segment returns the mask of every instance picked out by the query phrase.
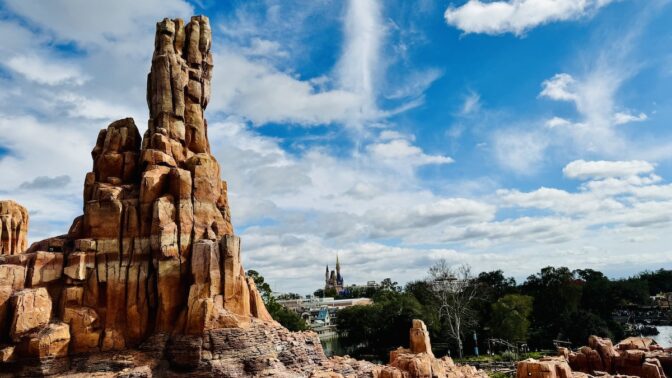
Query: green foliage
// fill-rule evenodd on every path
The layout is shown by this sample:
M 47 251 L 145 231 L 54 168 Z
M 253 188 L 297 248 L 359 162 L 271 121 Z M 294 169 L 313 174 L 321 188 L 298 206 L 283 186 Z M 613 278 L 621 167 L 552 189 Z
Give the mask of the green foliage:
M 672 292 L 672 270 L 659 269 L 659 270 L 653 272 L 647 271 L 641 273 L 635 278 L 646 282 L 649 289 L 649 294 L 654 295 L 663 292 Z
M 253 278 L 253 279 L 258 290 L 265 302 L 268 302 L 272 297 L 272 292 L 271 288 L 269 284 L 265 282 L 264 277 L 260 275 L 258 271 L 252 270 L 247 270 L 247 276 Z
M 308 329 L 308 326 L 304 320 L 294 311 L 290 310 L 279 304 L 275 300 L 271 300 L 270 302 L 266 304 L 267 309 L 273 318 L 273 319 L 277 321 L 282 325 L 291 331 L 303 331 Z
M 500 338 L 510 341 L 526 341 L 530 324 L 529 318 L 532 313 L 534 298 L 530 296 L 515 294 L 508 294 L 498 299 L 496 303 L 492 304 L 492 316 L 490 320 L 490 325 L 494 336 Z
M 284 307 L 276 302 L 275 298 L 272 295 L 272 290 L 269 284 L 265 280 L 263 276 L 258 272 L 254 270 L 248 270 L 247 276 L 253 278 L 254 281 L 264 301 L 266 307 L 272 317 L 282 325 L 292 331 L 300 331 L 307 330 L 308 326 L 304 320 L 295 312 Z
M 391 291 L 380 291 L 376 297 L 374 305 L 360 306 L 354 306 L 340 310 L 337 317 L 336 322 L 340 342 L 345 349 L 352 350 L 351 354 L 356 357 L 382 360 L 386 361 L 389 351 L 399 346 L 407 346 L 409 341 L 409 331 L 413 319 L 423 319 L 423 307 L 413 295 Z
M 500 355 L 500 361 L 505 361 L 510 362 L 517 361 L 518 359 L 518 354 L 513 351 L 507 351 L 509 350 L 502 352 Z
M 590 335 L 596 335 L 602 337 L 612 337 L 612 334 L 605 320 L 592 312 L 581 310 L 573 314 L 568 318 L 564 328 L 566 334 L 566 338 L 575 345 L 585 345 Z
M 527 341 L 532 349 L 550 349 L 554 339 L 569 340 L 575 345 L 584 345 L 591 334 L 608 337 L 619 340 L 625 337 L 623 327 L 611 318 L 613 311 L 624 306 L 650 304 L 650 295 L 672 291 L 672 270 L 648 271 L 627 279 L 611 280 L 602 273 L 591 269 L 571 270 L 565 267 L 547 267 L 530 277 L 520 286 L 511 278 L 507 278 L 502 271 L 483 272 L 471 282 L 478 287 L 480 300 L 474 302 L 473 309 L 479 324 L 473 329 L 477 332 L 481 351 L 487 350 L 487 339 L 493 337 L 522 342 Z M 394 280 L 387 279 L 380 288 L 357 288 L 340 296 L 373 298 L 375 304 L 371 306 L 357 306 L 339 311 L 337 319 L 338 330 L 342 337 L 341 341 L 348 350 L 355 349 L 354 356 L 386 360 L 389 350 L 408 345 L 408 329 L 413 318 L 424 319 L 430 333 L 435 353 L 440 356 L 446 354 L 449 347 L 456 355 L 457 346 L 447 331 L 447 324 L 438 317 L 440 302 L 435 293 L 426 281 L 409 282 L 402 290 Z M 474 347 L 472 337 L 465 337 L 464 351 L 472 351 Z
M 337 298 L 338 294 L 334 288 L 329 289 L 325 291 L 324 289 L 319 289 L 314 292 L 314 296 L 318 298 L 328 297 L 332 297 Z

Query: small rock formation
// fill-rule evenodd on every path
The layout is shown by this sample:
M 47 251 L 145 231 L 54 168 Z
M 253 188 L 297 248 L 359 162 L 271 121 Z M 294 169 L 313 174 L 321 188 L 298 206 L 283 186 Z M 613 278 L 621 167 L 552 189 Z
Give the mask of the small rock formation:
M 444 357 L 440 359 L 435 358 L 431 348 L 431 344 L 428 331 L 425 324 L 422 320 L 414 319 L 410 331 L 410 348 L 399 348 L 390 353 L 390 366 L 382 369 L 380 375 L 381 378 L 414 378 L 437 377 L 487 377 L 486 373 L 478 370 L 471 366 L 463 366 L 455 365 L 450 357 Z
M 13 201 L 0 201 L 0 255 L 15 255 L 21 253 L 27 249 L 28 245 L 27 237 L 29 222 L 29 215 L 27 210 L 22 206 Z
M 517 378 L 573 378 L 574 376 L 570 367 L 566 360 L 560 357 L 545 357 L 539 360 L 529 359 L 517 363 Z
M 206 16 L 196 16 L 186 25 L 181 19 L 165 19 L 157 24 L 154 52 L 147 85 L 147 100 L 150 116 L 147 130 L 142 138 L 132 118 L 117 120 L 100 132 L 92 152 L 93 170 L 86 175 L 83 193 L 83 215 L 75 219 L 67 234 L 37 242 L 26 250 L 27 211 L 10 201 L 0 204 L 1 234 L 0 277 L 0 376 L 32 377 L 45 375 L 115 377 L 187 376 L 248 377 L 448 377 L 461 378 L 486 376 L 470 367 L 456 367 L 450 359 L 434 359 L 426 327 L 421 321 L 414 321 L 411 333 L 411 349 L 392 352 L 391 368 L 343 357 L 327 359 L 315 332 L 292 333 L 272 320 L 252 279 L 247 277 L 241 264 L 241 243 L 231 224 L 226 183 L 220 179 L 220 166 L 210 151 L 204 110 L 209 102 L 212 65 L 210 24 Z
M 672 350 L 664 350 L 655 344 L 651 339 L 641 338 L 628 338 L 614 346 L 610 340 L 591 335 L 587 346 L 583 346 L 577 352 L 564 348 L 559 348 L 557 357 L 545 357 L 539 361 L 530 359 L 517 363 L 518 378 L 534 376 L 541 378 L 569 377 L 600 376 L 632 376 L 648 378 L 664 378 L 672 375 Z

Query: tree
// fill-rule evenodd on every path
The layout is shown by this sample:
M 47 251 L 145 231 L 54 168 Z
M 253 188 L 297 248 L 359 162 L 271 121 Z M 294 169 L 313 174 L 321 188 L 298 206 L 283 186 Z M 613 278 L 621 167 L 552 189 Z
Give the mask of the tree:
M 270 315 L 282 325 L 291 331 L 302 331 L 308 329 L 308 327 L 304 320 L 295 312 L 286 308 L 278 303 L 272 295 L 272 290 L 269 284 L 265 280 L 263 276 L 258 272 L 254 270 L 248 270 L 247 275 L 253 279 L 258 290 Z
M 552 340 L 562 336 L 567 321 L 573 314 L 577 312 L 581 301 L 583 281 L 576 279 L 572 271 L 565 267 L 545 267 L 539 273 L 528 277 L 521 289 L 522 293 L 534 297 L 533 312 L 533 319 L 531 332 L 533 336 L 531 342 L 532 346 L 546 348 L 552 346 Z
M 499 299 L 496 303 L 492 304 L 492 317 L 490 321 L 490 325 L 494 336 L 510 341 L 527 341 L 528 331 L 530 324 L 529 318 L 532 312 L 534 298 L 526 295 L 508 294 Z
M 284 293 L 286 294 L 282 294 L 277 297 L 278 300 L 292 300 L 301 299 L 302 297 L 302 296 L 296 293 Z
M 398 292 L 402 291 L 401 290 L 401 288 L 396 281 L 392 281 L 390 278 L 386 278 L 381 281 L 380 285 L 380 289 L 383 290 L 388 290 Z
M 463 355 L 463 343 L 464 333 L 475 324 L 475 313 L 472 307 L 479 295 L 479 290 L 478 286 L 473 284 L 473 277 L 470 266 L 464 265 L 455 268 L 451 267 L 445 259 L 442 259 L 429 268 L 429 276 L 427 280 L 438 301 L 438 308 L 439 316 L 447 326 L 447 330 L 450 337 L 457 342 L 458 350 L 458 354 L 461 359 Z
M 268 302 L 272 296 L 272 291 L 270 285 L 266 283 L 264 277 L 260 275 L 260 273 L 254 270 L 248 270 L 247 276 L 252 278 L 256 285 L 257 289 L 264 300 L 264 302 Z
M 397 347 L 409 344 L 409 330 L 412 325 L 412 319 L 423 319 L 423 307 L 413 295 L 387 290 L 378 292 L 373 305 L 356 305 L 339 310 L 336 319 L 336 323 L 340 342 L 350 355 L 377 360 L 385 359 L 389 356 L 389 351 Z

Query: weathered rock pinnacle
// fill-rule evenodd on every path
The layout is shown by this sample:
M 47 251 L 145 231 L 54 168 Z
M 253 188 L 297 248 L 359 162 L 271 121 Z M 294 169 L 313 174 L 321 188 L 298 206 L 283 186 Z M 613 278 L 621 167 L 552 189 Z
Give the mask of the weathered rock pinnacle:
M 0 201 L 0 255 L 13 255 L 23 252 L 27 247 L 27 237 L 29 221 L 28 211 L 22 206 L 13 201 Z
M 0 205 L 0 376 L 86 375 L 95 373 L 95 377 L 209 376 L 226 377 L 349 377 L 396 378 L 443 377 L 484 378 L 484 374 L 469 367 L 455 367 L 449 359 L 434 359 L 426 327 L 418 320 L 411 331 L 411 349 L 393 351 L 392 366 L 385 367 L 347 357 L 327 358 L 315 332 L 292 333 L 272 320 L 252 279 L 245 276 L 240 257 L 241 244 L 231 225 L 226 183 L 220 179 L 220 165 L 211 154 L 204 111 L 209 101 L 212 64 L 210 27 L 207 17 L 197 16 L 185 25 L 182 20 L 165 19 L 157 24 L 155 46 L 146 90 L 150 117 L 143 139 L 132 118 L 117 120 L 100 132 L 92 152 L 93 168 L 85 177 L 83 215 L 75 219 L 67 234 L 37 242 L 26 250 L 27 211 L 11 201 Z
M 9 341 L 16 346 L 16 358 L 41 358 L 62 357 L 63 351 L 75 354 L 119 350 L 138 346 L 153 335 L 201 335 L 213 328 L 246 326 L 254 319 L 273 323 L 252 281 L 248 282 L 240 262 L 240 240 L 233 234 L 227 198 L 226 183 L 220 179 L 220 166 L 210 151 L 204 110 L 209 100 L 212 63 L 210 26 L 207 17 L 197 16 L 185 25 L 183 21 L 165 19 L 157 24 L 155 47 L 147 85 L 147 99 L 150 117 L 146 134 L 142 139 L 132 118 L 117 120 L 100 132 L 92 153 L 93 169 L 85 178 L 83 215 L 75 220 L 68 234 L 36 243 L 24 254 L 5 258 L 0 268 L 0 342 Z M 13 256 L 26 250 L 27 211 L 12 202 L 2 202 L 0 206 L 0 253 Z M 47 334 L 52 340 L 56 332 L 66 345 L 55 353 L 48 348 L 17 348 L 24 344 L 40 344 Z

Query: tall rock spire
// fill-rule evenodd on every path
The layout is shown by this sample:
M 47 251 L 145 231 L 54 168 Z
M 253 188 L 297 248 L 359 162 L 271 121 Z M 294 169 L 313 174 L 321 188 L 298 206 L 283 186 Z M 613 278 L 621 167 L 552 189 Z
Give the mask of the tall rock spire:
M 75 220 L 67 235 L 35 243 L 22 258 L 11 260 L 11 264 L 22 265 L 32 276 L 10 288 L 0 288 L 10 294 L 16 289 L 48 287 L 48 291 L 25 293 L 27 301 L 37 297 L 46 302 L 56 301 L 52 317 L 19 332 L 11 329 L 9 322 L 20 324 L 20 320 L 0 318 L 0 342 L 12 335 L 32 335 L 50 324 L 66 323 L 67 327 L 57 326 L 58 331 L 68 330 L 71 337 L 65 349 L 75 353 L 118 350 L 139 345 L 153 334 L 186 335 L 201 335 L 210 329 L 242 326 L 256 319 L 273 323 L 253 282 L 246 277 L 240 260 L 240 240 L 233 234 L 227 198 L 226 183 L 220 179 L 220 166 L 210 151 L 204 112 L 209 100 L 212 65 L 210 25 L 207 17 L 196 16 L 187 25 L 179 19 L 157 22 L 154 52 L 147 85 L 147 99 L 150 117 L 147 130 L 142 139 L 132 118 L 117 120 L 100 132 L 92 153 L 93 169 L 86 175 L 84 191 L 84 214 Z M 32 320 L 33 315 L 18 308 L 9 312 Z

